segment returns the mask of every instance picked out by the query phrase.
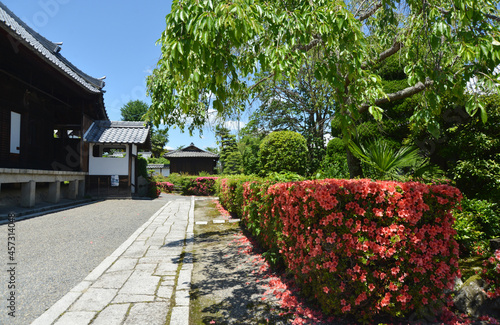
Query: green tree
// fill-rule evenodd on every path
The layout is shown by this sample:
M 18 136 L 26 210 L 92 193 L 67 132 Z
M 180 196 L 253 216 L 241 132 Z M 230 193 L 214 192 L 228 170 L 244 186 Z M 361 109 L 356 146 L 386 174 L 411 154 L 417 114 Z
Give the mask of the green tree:
M 446 171 L 449 178 L 455 181 L 458 188 L 471 199 L 485 199 L 496 203 L 500 198 L 500 139 L 500 94 L 482 96 L 488 113 L 488 122 L 484 124 L 479 116 L 470 117 L 467 113 L 464 106 L 453 97 L 446 98 L 441 107 L 442 113 L 439 121 L 443 128 L 442 136 L 438 139 L 430 137 L 423 132 L 415 136 L 417 144 L 423 149 L 433 162 Z
M 127 103 L 120 109 L 121 113 L 122 121 L 146 121 L 145 116 L 149 108 L 149 105 L 143 101 L 139 100 L 132 100 Z
M 262 174 L 268 174 L 274 172 L 293 172 L 301 175 L 305 175 L 307 168 L 307 147 L 305 138 L 299 133 L 291 131 L 277 131 L 271 133 L 262 140 L 258 154 L 261 171 Z
M 218 126 L 216 128 L 216 136 L 218 139 L 220 146 L 220 161 L 222 173 L 230 175 L 233 174 L 238 174 L 242 173 L 241 156 L 237 145 L 236 136 L 230 133 L 230 130 L 224 127 Z
M 151 141 L 151 147 L 152 155 L 155 157 L 162 157 L 164 153 L 164 147 L 168 141 L 168 134 L 166 129 L 153 128 L 152 130 Z
M 245 0 L 197 1 L 181 0 L 173 2 L 171 11 L 166 18 L 166 29 L 159 40 L 163 54 L 148 81 L 148 92 L 152 99 L 151 117 L 158 125 L 162 120 L 169 125 L 187 126 L 191 131 L 206 124 L 210 103 L 221 114 L 234 112 L 234 106 L 223 106 L 229 100 L 236 102 L 254 96 L 266 80 L 286 81 L 295 86 L 299 72 L 312 54 L 322 59 L 316 62 L 313 69 L 315 77 L 328 83 L 334 90 L 332 94 L 340 119 L 343 139 L 347 143 L 355 132 L 356 120 L 366 110 L 378 121 L 384 115 L 380 105 L 420 93 L 418 105 L 410 119 L 411 123 L 426 128 L 437 137 L 439 129 L 433 118 L 439 113 L 440 94 L 446 89 L 467 103 L 466 108 L 470 116 L 480 111 L 482 118 L 486 118 L 485 107 L 478 96 L 470 96 L 466 90 L 466 83 L 473 75 L 481 75 L 488 84 L 493 84 L 492 72 L 500 60 L 498 0 L 358 1 L 320 0 L 311 1 Z M 408 78 L 408 85 L 398 92 L 385 93 L 375 66 L 392 56 L 407 58 L 404 64 L 404 70 Z M 360 173 L 352 155 L 347 151 L 351 177 Z M 260 80 L 249 82 L 259 72 Z M 207 94 L 214 95 L 211 103 L 207 99 Z
M 297 85 L 293 86 L 284 81 L 276 82 L 268 80 L 262 90 L 257 96 L 262 104 L 250 117 L 250 121 L 254 121 L 258 128 L 268 133 L 273 131 L 286 130 L 294 131 L 303 135 L 307 141 L 308 153 L 308 173 L 316 172 L 325 155 L 325 134 L 329 133 L 331 120 L 335 111 L 335 104 L 332 97 L 333 89 L 325 82 L 316 79 L 313 72 L 315 61 L 312 59 L 303 66 L 298 76 Z

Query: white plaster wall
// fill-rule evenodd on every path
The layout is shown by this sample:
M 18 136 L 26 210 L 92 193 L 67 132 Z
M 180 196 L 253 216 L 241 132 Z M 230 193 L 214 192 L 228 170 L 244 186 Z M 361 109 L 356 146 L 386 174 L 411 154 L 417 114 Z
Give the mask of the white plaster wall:
M 129 150 L 129 146 L 126 146 L 126 157 L 122 158 L 110 158 L 94 157 L 92 153 L 94 144 L 90 144 L 89 153 L 90 151 L 89 160 L 89 175 L 123 175 L 127 176 L 128 174 Z

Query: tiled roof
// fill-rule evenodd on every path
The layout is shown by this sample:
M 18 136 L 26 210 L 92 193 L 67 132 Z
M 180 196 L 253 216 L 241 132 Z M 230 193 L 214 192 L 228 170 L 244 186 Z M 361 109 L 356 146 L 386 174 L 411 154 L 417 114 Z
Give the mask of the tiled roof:
M 110 121 L 100 120 L 94 122 L 84 136 L 84 141 L 92 143 L 121 143 L 144 144 L 147 140 L 149 133 L 149 127 L 143 122 L 117 121 Z
M 201 157 L 208 158 L 214 158 L 218 159 L 219 157 L 220 156 L 211 152 L 205 151 L 197 147 L 192 143 L 188 146 L 182 149 L 172 151 L 164 154 L 165 159 L 166 158 L 197 158 Z
M 166 168 L 170 166 L 169 164 L 148 164 L 147 167 L 149 169 L 155 169 Z
M 104 86 L 104 81 L 89 76 L 77 68 L 59 53 L 61 49 L 59 45 L 48 40 L 36 32 L 20 19 L 0 1 L 0 27 L 6 30 L 14 37 L 18 39 L 37 54 L 56 68 L 60 70 L 76 81 L 80 85 L 86 89 L 94 93 L 101 93 Z

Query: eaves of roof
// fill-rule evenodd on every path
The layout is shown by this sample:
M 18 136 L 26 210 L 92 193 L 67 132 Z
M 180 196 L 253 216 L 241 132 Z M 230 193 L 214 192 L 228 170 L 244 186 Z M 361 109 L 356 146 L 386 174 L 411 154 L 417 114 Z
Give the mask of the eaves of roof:
M 144 122 L 114 121 L 99 120 L 94 122 L 85 134 L 83 138 L 85 142 L 93 143 L 112 144 L 145 144 L 148 138 L 150 129 Z
M 213 153 L 204 151 L 205 152 L 197 152 L 185 151 L 177 150 L 175 151 L 169 152 L 163 155 L 166 159 L 173 158 L 196 158 L 194 157 L 203 158 L 217 158 L 218 160 L 219 156 L 218 155 Z
M 104 86 L 104 80 L 94 78 L 84 73 L 65 58 L 59 53 L 60 49 L 59 45 L 48 40 L 36 32 L 20 19 L 0 1 L 0 27 L 6 30 L 13 37 L 23 43 L 36 54 L 60 71 L 67 75 L 83 88 L 93 93 L 101 93 Z

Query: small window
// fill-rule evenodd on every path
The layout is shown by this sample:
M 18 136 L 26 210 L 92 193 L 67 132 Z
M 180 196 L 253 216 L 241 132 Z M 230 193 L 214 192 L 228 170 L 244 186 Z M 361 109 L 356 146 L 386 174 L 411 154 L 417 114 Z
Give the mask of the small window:
M 126 147 L 117 145 L 112 146 L 106 145 L 94 145 L 93 148 L 93 156 L 95 157 L 108 158 L 125 158 L 126 156 Z
M 20 153 L 21 127 L 21 114 L 15 112 L 11 112 L 11 120 L 10 141 L 10 153 L 18 154 Z

